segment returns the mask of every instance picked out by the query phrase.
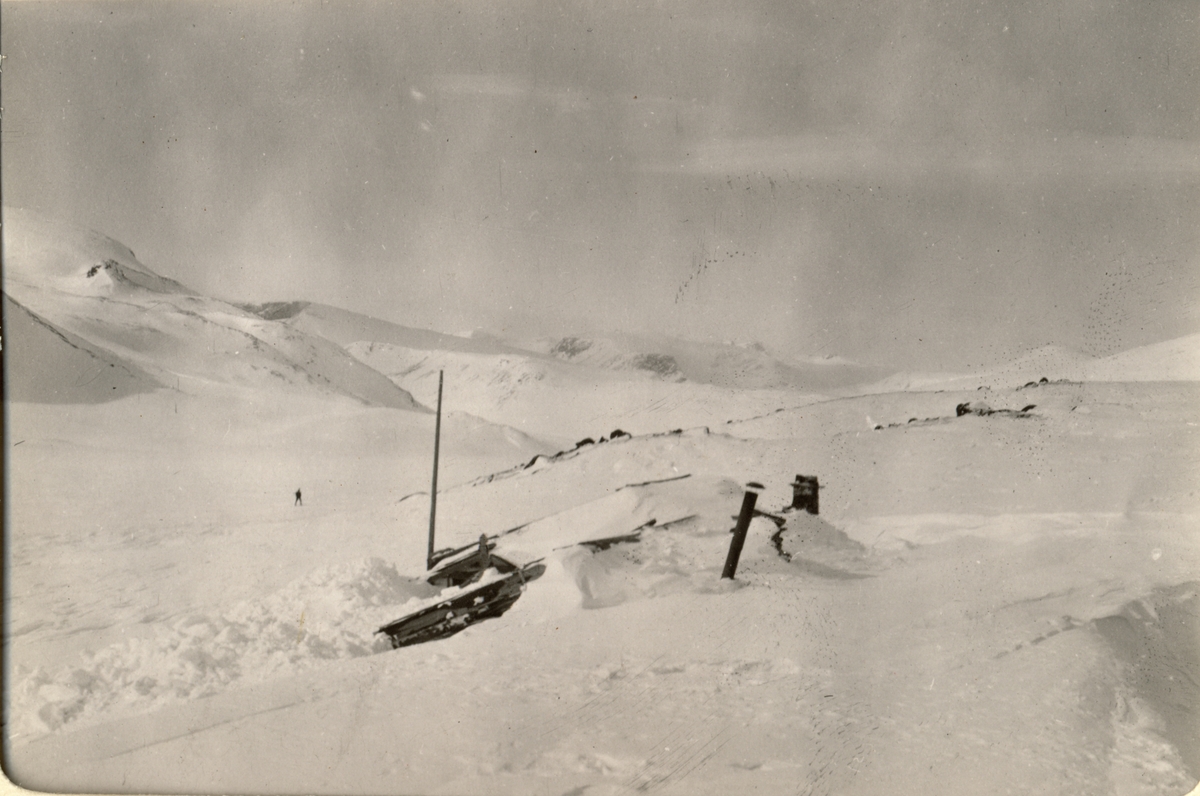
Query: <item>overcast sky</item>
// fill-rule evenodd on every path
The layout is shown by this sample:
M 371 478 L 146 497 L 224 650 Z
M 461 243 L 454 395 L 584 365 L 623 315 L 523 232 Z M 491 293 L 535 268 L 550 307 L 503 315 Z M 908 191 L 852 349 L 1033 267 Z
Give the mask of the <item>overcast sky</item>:
M 6 2 L 1 5 L 4 202 L 95 228 L 129 245 L 147 266 L 207 293 L 240 301 L 315 299 L 401 323 L 456 332 L 482 328 L 505 335 L 649 331 L 700 339 L 756 341 L 794 355 L 835 355 L 899 368 L 954 369 L 990 364 L 1051 342 L 1099 355 L 1200 330 L 1200 6 L 1187 0 L 1035 0 L 1031 2 L 759 1 L 654 3 L 390 2 L 127 2 Z

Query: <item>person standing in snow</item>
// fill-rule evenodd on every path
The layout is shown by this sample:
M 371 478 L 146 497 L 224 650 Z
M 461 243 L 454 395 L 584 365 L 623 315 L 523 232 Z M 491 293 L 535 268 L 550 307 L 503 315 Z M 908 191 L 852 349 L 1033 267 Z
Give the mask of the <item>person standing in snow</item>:
M 302 506 L 302 496 L 301 489 L 298 488 L 295 493 L 295 500 L 294 505 Z

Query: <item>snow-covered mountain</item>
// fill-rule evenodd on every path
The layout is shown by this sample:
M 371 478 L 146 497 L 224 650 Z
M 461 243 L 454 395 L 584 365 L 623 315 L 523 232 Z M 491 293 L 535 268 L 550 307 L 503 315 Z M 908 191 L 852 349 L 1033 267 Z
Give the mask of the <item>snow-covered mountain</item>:
M 778 358 L 760 344 L 703 343 L 663 337 L 653 338 L 624 334 L 614 334 L 607 337 L 542 339 L 530 347 L 563 360 L 613 370 L 647 371 L 666 379 L 742 389 L 786 389 L 816 392 L 844 390 L 881 377 L 885 371 L 881 368 L 861 365 L 834 358 L 823 359 Z
M 11 395 L 34 401 L 94 402 L 162 386 L 184 392 L 227 387 L 266 390 L 312 391 L 346 396 L 371 405 L 410 409 L 421 408 L 408 393 L 349 355 L 338 343 L 295 329 L 217 299 L 199 295 L 177 282 L 158 275 L 138 261 L 131 249 L 96 232 L 51 222 L 25 210 L 4 208 L 3 221 L 6 308 L 16 321 L 6 329 L 5 360 L 13 379 L 19 382 Z M 94 371 L 107 366 L 113 373 L 94 378 Z

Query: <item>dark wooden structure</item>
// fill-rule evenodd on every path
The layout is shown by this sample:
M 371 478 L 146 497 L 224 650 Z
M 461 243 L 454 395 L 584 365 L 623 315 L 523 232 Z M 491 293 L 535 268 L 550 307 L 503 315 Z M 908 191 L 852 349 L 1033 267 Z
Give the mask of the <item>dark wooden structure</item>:
M 520 568 L 506 559 L 492 553 L 496 543 L 487 539 L 486 535 L 481 535 L 478 543 L 460 548 L 440 551 L 433 556 L 434 566 L 426 577 L 427 582 L 438 587 L 462 586 L 477 580 L 489 568 L 494 568 L 504 575 L 515 571 Z
M 537 564 L 527 568 L 515 570 L 501 579 L 491 581 L 473 589 L 468 589 L 443 601 L 403 617 L 380 628 L 376 632 L 388 635 L 394 649 L 449 637 L 480 621 L 502 615 L 517 601 L 527 580 L 542 574 L 545 566 Z
M 482 534 L 478 544 L 452 550 L 444 550 L 434 557 L 435 567 L 426 577 L 427 582 L 437 587 L 467 587 L 483 578 L 485 572 L 493 568 L 505 577 L 484 583 L 475 588 L 468 588 L 437 603 L 400 618 L 380 628 L 375 632 L 389 635 L 393 649 L 449 637 L 482 620 L 500 616 L 510 608 L 521 595 L 525 583 L 535 579 L 545 573 L 545 566 L 538 561 L 521 567 L 492 552 L 496 544 Z
M 803 509 L 816 516 L 819 512 L 819 485 L 817 476 L 806 476 L 797 474 L 795 480 L 792 484 L 793 494 L 792 509 Z

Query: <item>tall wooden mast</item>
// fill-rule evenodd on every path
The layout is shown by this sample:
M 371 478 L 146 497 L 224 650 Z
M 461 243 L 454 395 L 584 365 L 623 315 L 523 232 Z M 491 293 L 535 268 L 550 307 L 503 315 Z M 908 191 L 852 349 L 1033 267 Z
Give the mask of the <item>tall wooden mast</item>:
M 437 409 L 435 431 L 435 440 L 431 494 L 431 503 L 429 525 L 427 557 L 427 570 L 432 569 L 435 544 L 435 524 L 438 478 L 438 465 L 440 442 L 440 433 L 442 402 L 443 378 L 443 371 L 439 371 L 439 379 Z

